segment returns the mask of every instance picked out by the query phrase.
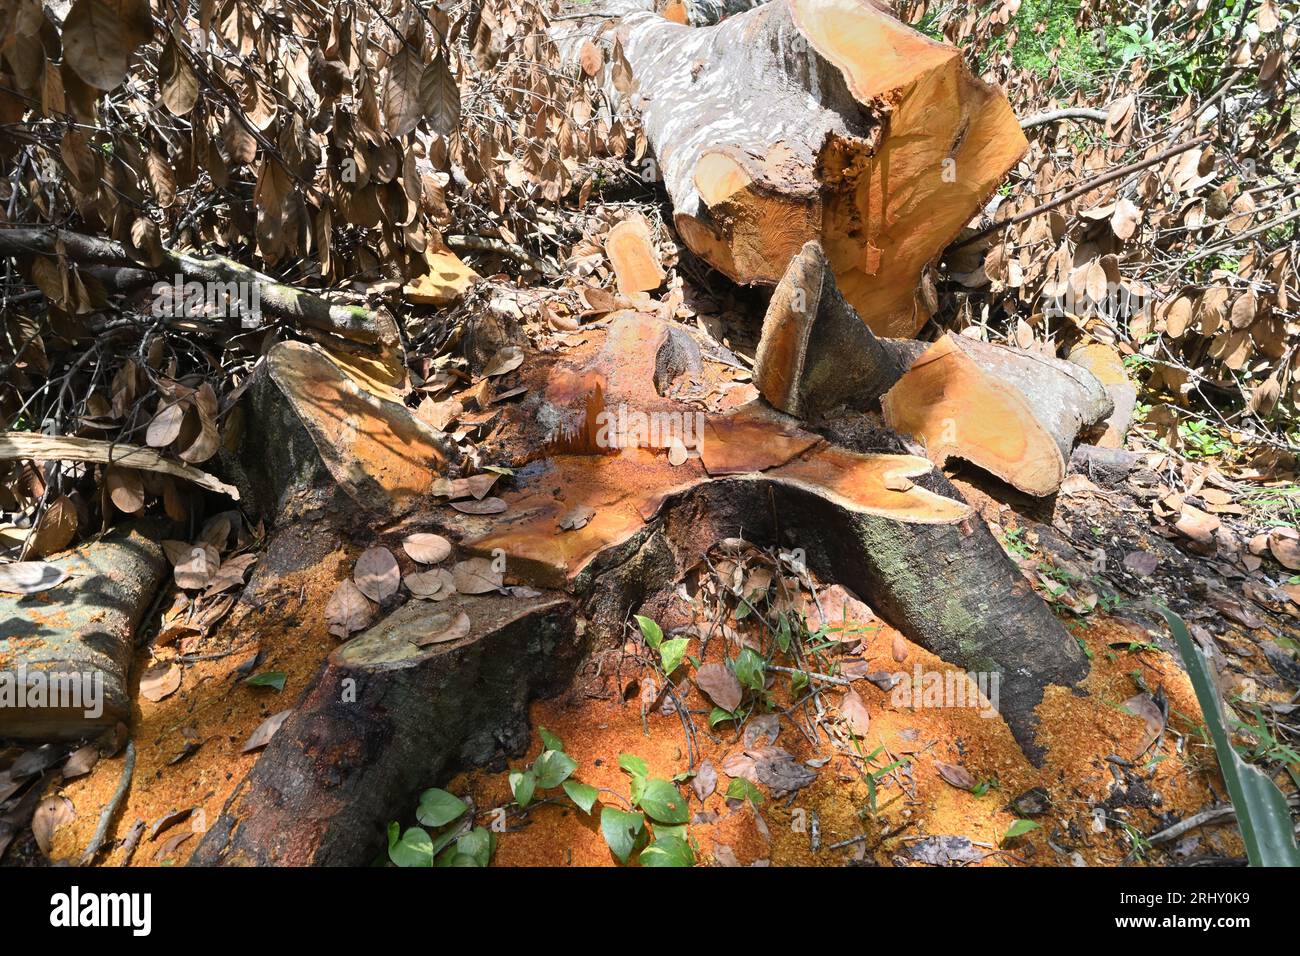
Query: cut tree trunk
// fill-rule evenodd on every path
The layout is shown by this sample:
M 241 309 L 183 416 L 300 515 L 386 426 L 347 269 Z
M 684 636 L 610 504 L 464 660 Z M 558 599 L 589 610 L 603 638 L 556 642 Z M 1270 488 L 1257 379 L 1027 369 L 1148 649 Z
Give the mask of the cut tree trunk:
M 642 216 L 637 215 L 619 222 L 610 229 L 605 239 L 605 252 L 613 268 L 619 293 L 629 298 L 639 292 L 650 292 L 659 288 L 663 283 L 665 276 L 653 247 L 648 225 Z
M 554 26 L 556 41 L 574 50 L 587 38 L 605 44 L 601 76 L 611 97 L 638 113 L 674 209 L 676 230 L 693 251 L 738 283 L 775 285 L 806 241 L 820 239 L 844 296 L 878 335 L 911 337 L 929 317 L 916 292 L 923 269 L 952 241 L 1026 149 L 1026 141 L 1004 95 L 969 74 L 958 48 L 926 38 L 864 0 L 773 0 L 711 26 L 690 28 L 645 11 L 623 16 L 611 32 L 601 18 Z
M 1076 437 L 1112 412 L 1111 399 L 1098 381 L 1086 370 L 1069 362 L 948 333 L 927 348 L 923 343 L 898 343 L 925 349 L 880 401 L 888 425 L 923 442 L 929 458 L 941 467 L 953 458 L 964 460 L 996 476 L 1021 491 L 1042 498 L 1059 490 Z
M 366 865 L 384 851 L 386 822 L 395 817 L 410 817 L 420 788 L 435 786 L 444 770 L 460 764 L 482 765 L 502 753 L 521 754 L 529 738 L 526 706 L 533 696 L 560 691 L 571 676 L 582 649 L 573 621 L 573 604 L 560 595 L 544 594 L 534 598 L 483 595 L 434 603 L 414 600 L 332 653 L 313 689 L 285 721 L 190 858 L 190 865 Z M 463 612 L 470 620 L 468 637 L 422 647 L 415 643 L 445 629 L 445 619 Z

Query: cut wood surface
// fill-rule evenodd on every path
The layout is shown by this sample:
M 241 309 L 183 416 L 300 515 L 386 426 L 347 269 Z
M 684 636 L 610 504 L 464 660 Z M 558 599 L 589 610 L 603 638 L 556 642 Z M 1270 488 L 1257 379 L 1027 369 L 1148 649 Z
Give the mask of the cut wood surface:
M 61 460 L 90 462 L 161 473 L 186 480 L 206 490 L 224 494 L 235 500 L 239 500 L 239 490 L 188 464 L 164 457 L 153 448 L 70 436 L 49 436 L 26 432 L 0 432 L 0 460 L 27 459 L 41 461 Z
M 649 292 L 659 288 L 665 279 L 665 275 L 651 241 L 649 228 L 644 218 L 638 215 L 621 221 L 610 229 L 605 240 L 605 250 L 615 272 L 618 291 L 624 296 L 631 296 L 639 292 Z
M 1098 446 L 1108 448 L 1122 448 L 1132 422 L 1137 402 L 1137 389 L 1126 373 L 1121 358 L 1111 346 L 1100 343 L 1079 344 L 1069 353 L 1068 360 L 1087 370 L 1102 384 L 1112 401 L 1113 410 L 1104 420 L 1105 432 L 1095 440 Z
M 1053 495 L 1063 481 L 1071 449 L 1080 431 L 1097 423 L 1111 412 L 1111 400 L 1097 380 L 1086 370 L 1070 363 L 949 333 L 923 351 L 880 402 L 889 425 L 924 442 L 929 458 L 941 466 L 952 458 L 968 461 L 1032 496 Z
M 820 239 L 844 296 L 878 335 L 912 336 L 929 316 L 915 293 L 922 270 L 959 232 L 1026 148 L 1026 141 L 1004 96 L 971 75 L 955 47 L 926 38 L 864 0 L 774 0 L 712 26 L 689 28 L 649 12 L 629 13 L 609 32 L 604 21 L 557 26 L 557 38 L 599 38 L 612 49 L 615 37 L 631 74 L 631 84 L 617 69 L 617 50 L 603 58 L 608 92 L 638 112 L 674 209 L 674 224 L 688 247 L 738 282 L 774 285 L 807 240 Z

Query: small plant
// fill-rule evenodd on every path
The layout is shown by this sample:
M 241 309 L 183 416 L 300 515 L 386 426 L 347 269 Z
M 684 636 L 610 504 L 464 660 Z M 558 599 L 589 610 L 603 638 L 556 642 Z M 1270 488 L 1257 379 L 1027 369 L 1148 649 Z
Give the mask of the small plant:
M 388 857 L 392 864 L 399 867 L 462 866 L 487 867 L 496 848 L 496 836 L 485 828 L 466 826 L 472 819 L 450 827 L 464 816 L 470 807 L 466 802 L 444 790 L 433 788 L 421 793 L 415 815 L 422 826 L 411 827 L 402 832 L 398 821 L 389 822 L 388 831 Z M 444 829 L 434 837 L 425 828 Z
M 1165 607 L 1157 607 L 1172 632 L 1186 666 L 1212 738 L 1224 780 L 1234 809 L 1251 866 L 1300 866 L 1300 856 L 1286 799 L 1270 779 L 1242 759 L 1229 740 L 1224 712 L 1208 664 L 1194 643 L 1182 619 Z
M 646 761 L 631 754 L 620 754 L 619 766 L 629 777 L 630 797 L 627 810 L 602 805 L 600 820 L 602 834 L 615 858 L 626 866 L 636 854 L 636 861 L 643 866 L 668 867 L 689 867 L 695 864 L 695 848 L 687 838 L 686 827 L 689 817 L 686 800 L 674 784 L 666 779 L 649 777 Z

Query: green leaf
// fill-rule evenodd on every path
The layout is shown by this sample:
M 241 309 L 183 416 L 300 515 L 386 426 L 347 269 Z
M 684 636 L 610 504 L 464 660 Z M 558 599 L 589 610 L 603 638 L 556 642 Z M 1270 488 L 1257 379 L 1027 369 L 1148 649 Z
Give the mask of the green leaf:
M 622 811 L 612 807 L 604 806 L 601 815 L 601 830 L 607 844 L 620 863 L 626 864 L 635 850 L 638 842 L 645 832 L 644 818 L 641 814 Z
M 1229 741 L 1221 702 L 1214 685 L 1209 666 L 1193 641 L 1182 619 L 1164 606 L 1156 606 L 1167 622 L 1178 646 L 1212 737 L 1225 784 L 1232 803 L 1251 866 L 1300 866 L 1300 849 L 1297 845 L 1286 799 L 1268 777 L 1242 760 Z
M 782 652 L 788 651 L 791 643 L 791 631 L 788 618 L 782 614 L 776 637 L 778 645 Z
M 471 857 L 479 867 L 487 867 L 490 863 L 496 847 L 496 836 L 484 827 L 476 827 L 457 841 L 457 853 Z
M 765 663 L 762 657 L 751 649 L 747 647 L 742 649 L 740 653 L 733 663 L 733 669 L 738 680 L 745 686 L 756 691 L 763 690 L 765 679 Z
M 685 656 L 689 642 L 689 638 L 676 638 L 664 642 L 660 647 L 661 665 L 665 675 L 671 675 L 681 663 Z
M 643 759 L 631 754 L 621 753 L 618 759 L 618 763 L 620 768 L 634 777 L 644 777 L 648 775 L 648 766 Z
M 656 778 L 648 780 L 638 804 L 651 819 L 657 822 L 672 824 L 686 823 L 689 818 L 686 800 L 675 786 L 666 780 Z
M 735 719 L 733 714 L 719 707 L 714 706 L 709 717 L 710 727 L 716 727 L 719 723 Z
M 576 805 L 586 813 L 590 814 L 599 791 L 593 786 L 574 780 L 566 780 L 563 784 L 564 791 Z
M 544 727 L 539 727 L 539 734 L 545 750 L 564 751 L 564 746 L 562 740 Z
M 546 750 L 534 761 L 533 770 L 536 775 L 538 785 L 544 789 L 548 789 L 558 786 L 572 774 L 577 769 L 577 762 L 564 752 L 556 750 Z
M 1010 827 L 1003 837 L 1001 841 L 1004 845 L 1007 841 L 1041 827 L 1039 823 L 1030 820 L 1022 819 L 1017 819 Z
M 413 827 L 406 830 L 399 841 L 394 839 L 396 828 L 395 824 L 389 828 L 389 858 L 397 867 L 429 867 L 433 865 L 433 845 L 429 833 L 418 827 Z
M 633 755 L 627 754 L 619 754 L 619 766 L 630 775 L 629 788 L 631 802 L 635 805 L 639 803 L 644 790 L 648 768 L 644 760 Z
M 695 862 L 693 851 L 686 841 L 676 836 L 659 836 L 640 854 L 639 863 L 646 867 L 692 867 Z
M 512 772 L 509 776 L 509 783 L 516 801 L 520 807 L 525 807 L 532 801 L 537 785 L 537 778 L 535 772 L 531 769 L 523 772 Z
M 276 671 L 268 671 L 250 677 L 243 682 L 249 686 L 260 687 L 272 687 L 278 692 L 282 691 L 286 682 L 287 676 L 284 672 Z
M 643 866 L 695 866 L 695 856 L 689 844 L 678 836 L 656 836 L 655 841 L 641 851 L 641 855 L 638 861 Z
M 747 800 L 755 806 L 763 802 L 764 798 L 763 794 L 756 786 L 746 779 L 737 777 L 731 780 L 725 795 L 727 799 Z
M 662 629 L 655 621 L 647 617 L 639 615 L 633 615 L 646 642 L 652 649 L 658 649 L 663 639 Z
M 445 825 L 460 817 L 467 809 L 467 803 L 445 790 L 434 788 L 421 793 L 416 812 L 417 819 L 426 826 L 437 827 Z

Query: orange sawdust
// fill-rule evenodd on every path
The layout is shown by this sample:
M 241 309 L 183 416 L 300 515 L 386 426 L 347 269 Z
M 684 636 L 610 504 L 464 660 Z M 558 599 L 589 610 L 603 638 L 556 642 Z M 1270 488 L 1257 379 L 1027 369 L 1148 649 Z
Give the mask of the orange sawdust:
M 235 786 L 248 773 L 259 753 L 240 753 L 249 736 L 266 717 L 293 706 L 314 679 L 324 658 L 337 642 L 328 635 L 320 609 L 354 560 L 341 547 L 303 571 L 279 575 L 261 594 L 261 610 L 238 604 L 199 655 L 213 644 L 233 654 L 185 667 L 181 688 L 161 701 L 151 702 L 138 694 L 139 675 L 151 664 L 147 649 L 139 655 L 132 669 L 132 734 L 137 754 L 130 790 L 109 834 L 109 841 L 124 839 L 136 819 L 144 820 L 148 828 L 171 812 L 194 807 L 192 817 L 159 833 L 153 841 L 147 829 L 132 859 L 132 865 L 184 864 L 199 842 L 203 830 L 214 823 Z M 90 841 L 101 811 L 118 787 L 124 756 L 101 760 L 88 776 L 67 783 L 59 792 L 73 802 L 77 819 L 55 832 L 52 859 L 77 859 Z M 251 674 L 277 670 L 287 674 L 284 691 L 246 686 L 235 672 L 260 647 L 263 656 Z M 158 856 L 170 839 L 188 830 L 192 835 L 168 854 Z M 99 856 L 99 865 L 121 866 L 121 849 Z M 201 743 L 196 751 L 172 764 L 189 739 Z
M 876 771 L 899 759 L 908 762 L 878 779 L 875 812 L 861 770 L 866 761 L 811 742 L 785 718 L 777 743 L 800 761 L 830 756 L 813 783 L 791 797 L 764 800 L 757 816 L 746 806 L 728 805 L 723 763 L 743 746 L 731 724 L 722 724 L 712 739 L 705 731 L 709 702 L 692 686 L 683 697 L 695 720 L 698 763 L 707 758 L 718 772 L 718 790 L 701 803 L 684 783 L 693 820 L 688 830 L 703 862 L 748 865 L 842 865 L 857 860 L 886 864 L 906 861 L 905 849 L 921 837 L 966 835 L 985 856 L 977 865 L 1114 865 L 1142 862 L 1119 826 L 1093 832 L 1093 806 L 1109 799 L 1109 814 L 1147 835 L 1216 801 L 1224 793 L 1210 752 L 1194 737 L 1183 737 L 1200 719 L 1192 687 L 1176 661 L 1163 651 L 1114 649 L 1108 645 L 1144 640 L 1129 623 L 1099 617 L 1077 631 L 1092 655 L 1092 669 L 1079 694 L 1053 687 L 1040 707 L 1040 740 L 1051 749 L 1042 769 L 1029 764 L 1001 719 L 984 717 L 974 708 L 896 707 L 889 693 L 862 679 L 852 683 L 867 705 L 872 722 L 860 750 Z M 679 714 L 642 713 L 637 695 L 625 702 L 617 687 L 601 696 L 575 692 L 533 704 L 531 720 L 560 737 L 579 766 L 575 778 L 626 797 L 628 777 L 617 767 L 620 753 L 644 758 L 652 775 L 668 778 L 688 770 L 686 737 Z M 450 791 L 472 797 L 483 825 L 505 818 L 494 865 L 616 865 L 599 832 L 600 803 L 623 807 L 620 798 L 603 790 L 590 818 L 555 790 L 538 797 L 554 798 L 522 813 L 512 806 L 507 773 L 478 770 L 460 774 L 447 785 Z M 1170 725 L 1155 763 L 1135 757 L 1145 740 L 1146 724 L 1119 706 L 1139 691 L 1130 674 L 1139 670 L 1151 691 L 1163 685 L 1170 702 Z M 873 671 L 952 670 L 934 656 L 905 640 L 906 657 L 900 664 L 891 654 L 897 632 L 878 624 L 863 653 Z M 1035 819 L 1041 827 L 1000 847 L 1003 836 L 1018 817 L 1008 803 L 1033 787 L 1047 791 L 1052 809 Z M 1148 808 L 1125 799 L 1127 784 L 1118 787 L 1107 756 L 1127 760 L 1159 802 Z M 1230 825 L 1197 830 L 1206 845 L 1228 856 L 1242 853 L 1239 837 Z M 963 766 L 978 782 L 991 784 L 982 796 L 955 787 L 941 778 L 936 762 Z M 526 757 L 510 762 L 510 769 L 523 769 L 542 749 L 535 738 Z M 721 660 L 723 642 L 715 637 L 704 660 Z M 815 814 L 821 849 L 814 854 L 810 837 Z M 823 694 L 828 710 L 834 710 L 841 688 Z M 629 658 L 624 658 L 622 683 L 637 673 Z M 692 640 L 690 653 L 699 654 L 699 638 Z M 786 695 L 778 690 L 778 707 L 787 705 Z

